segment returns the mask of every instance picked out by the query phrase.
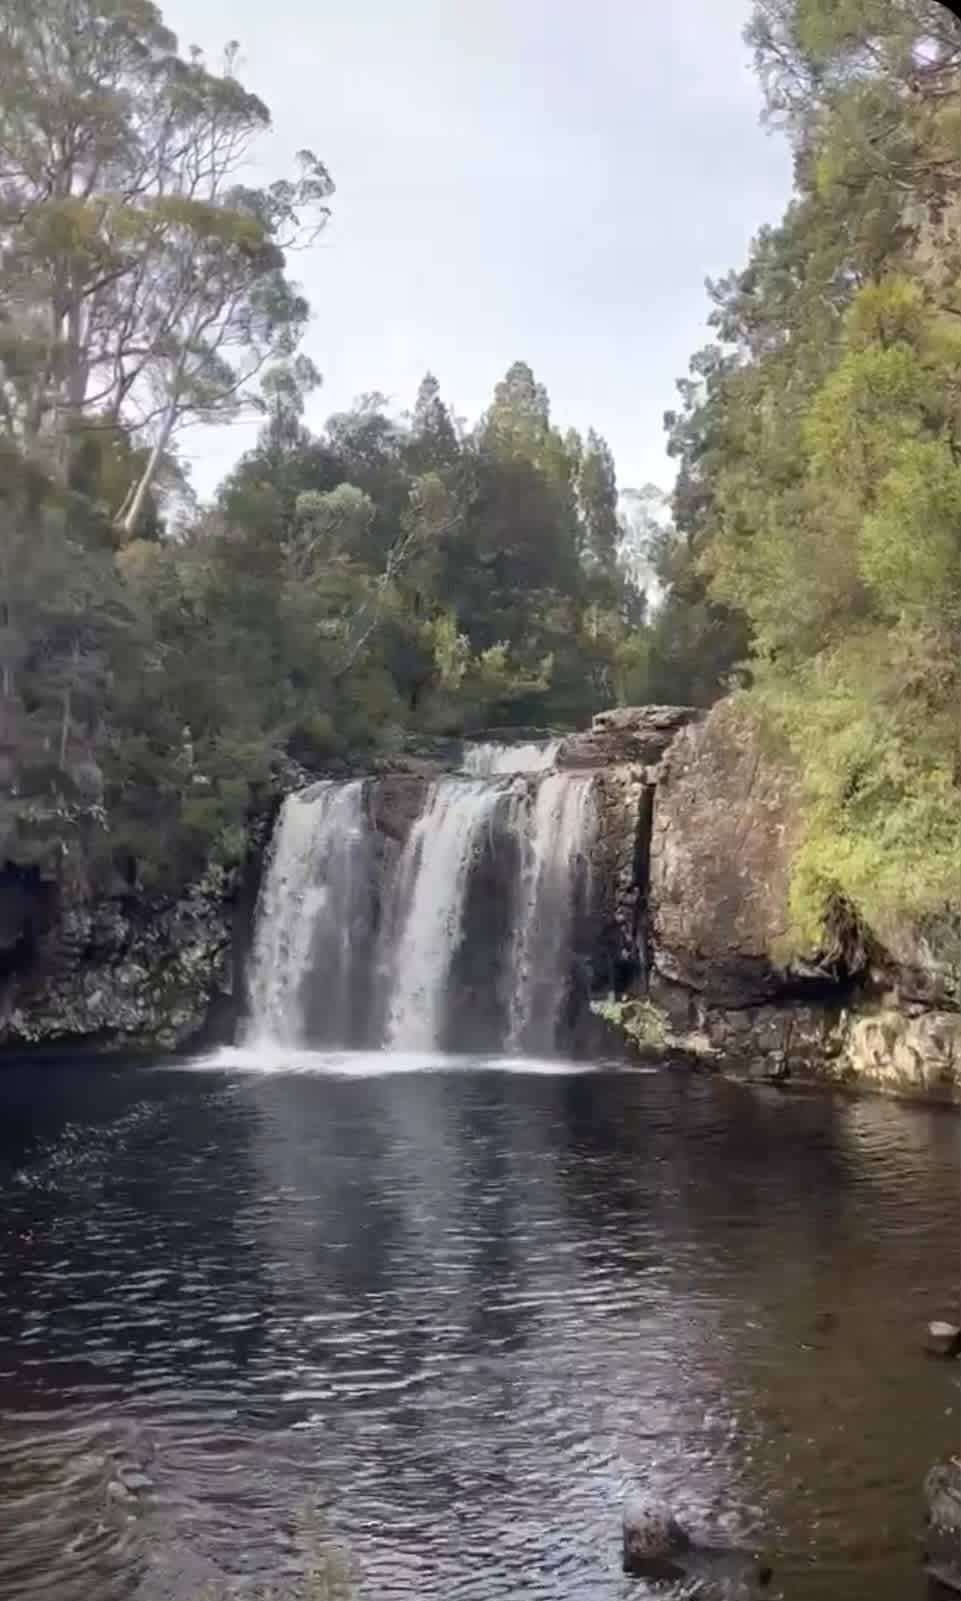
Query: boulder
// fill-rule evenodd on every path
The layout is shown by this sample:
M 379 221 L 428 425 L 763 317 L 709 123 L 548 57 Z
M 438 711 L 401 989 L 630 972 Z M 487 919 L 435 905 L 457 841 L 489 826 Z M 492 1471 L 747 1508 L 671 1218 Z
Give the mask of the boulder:
M 726 1546 L 715 1546 L 694 1540 L 668 1509 L 646 1503 L 641 1497 L 631 1497 L 624 1508 L 622 1532 L 623 1568 L 626 1573 L 657 1583 L 684 1584 L 684 1594 L 706 1601 L 748 1601 L 768 1586 L 773 1576 L 771 1568 L 753 1553 Z
M 651 842 L 650 913 L 654 964 L 662 977 L 700 993 L 712 1005 L 739 1007 L 760 1003 L 776 994 L 785 982 L 774 955 L 787 930 L 789 873 L 800 824 L 800 793 L 795 775 L 764 752 L 756 725 L 732 702 L 722 702 L 703 721 L 686 726 L 673 742 L 658 775 Z
M 624 1571 L 633 1575 L 666 1579 L 683 1577 L 684 1571 L 676 1561 L 680 1553 L 688 1552 L 693 1547 L 690 1537 L 669 1511 L 632 1497 L 624 1507 L 622 1537 Z
M 941 1358 L 953 1359 L 961 1353 L 961 1327 L 946 1321 L 936 1320 L 928 1323 L 926 1348 L 929 1354 Z
M 918 1013 L 902 1011 L 890 1002 L 853 1019 L 845 1037 L 842 1065 L 855 1080 L 872 1082 L 895 1093 L 950 1097 L 961 1080 L 961 1014 L 936 1010 Z
M 619 708 L 600 713 L 593 718 L 590 730 L 573 734 L 562 742 L 555 762 L 559 768 L 577 769 L 632 764 L 653 767 L 658 764 L 681 729 L 703 717 L 704 713 L 695 708 L 654 705 L 630 708 Z

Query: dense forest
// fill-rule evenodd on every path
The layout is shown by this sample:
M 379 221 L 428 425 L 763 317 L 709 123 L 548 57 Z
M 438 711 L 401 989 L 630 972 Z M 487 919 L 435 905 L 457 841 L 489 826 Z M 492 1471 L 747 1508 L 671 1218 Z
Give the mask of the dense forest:
M 236 79 L 234 52 L 216 72 L 196 53 L 184 58 L 150 0 L 2 0 L 0 41 L 0 857 L 87 883 L 177 887 L 211 860 L 240 858 L 251 800 L 285 757 L 309 766 L 399 748 L 410 734 L 455 734 L 493 725 L 575 726 L 604 706 L 650 700 L 705 704 L 737 687 L 802 771 L 808 823 L 795 881 L 796 938 L 814 939 L 828 904 L 841 899 L 880 930 L 890 915 L 934 915 L 961 895 L 961 30 L 938 0 L 757 0 L 749 33 L 770 114 L 794 144 L 796 191 L 784 217 L 757 237 L 747 265 L 709 287 L 713 342 L 695 356 L 665 423 L 678 477 L 667 516 L 646 497 L 622 495 L 604 438 L 557 427 L 544 388 L 517 359 L 472 425 L 455 419 L 430 373 L 402 417 L 375 393 L 312 434 L 303 417 L 319 376 L 300 348 L 310 311 L 292 273 L 337 202 L 332 179 L 319 157 L 303 151 L 294 173 L 262 188 L 245 182 L 247 157 L 269 125 L 269 110 Z M 257 410 L 261 435 L 206 506 L 195 504 L 177 454 L 183 431 Z

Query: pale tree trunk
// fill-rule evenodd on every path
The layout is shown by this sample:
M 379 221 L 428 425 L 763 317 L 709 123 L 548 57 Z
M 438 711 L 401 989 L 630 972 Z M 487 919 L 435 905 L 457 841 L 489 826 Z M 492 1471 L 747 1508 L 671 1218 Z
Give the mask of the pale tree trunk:
M 122 536 L 122 541 L 125 545 L 134 538 L 145 507 L 147 497 L 171 438 L 179 410 L 180 387 L 186 366 L 189 340 L 185 340 L 172 378 L 169 404 L 143 473 L 115 517 L 115 527 Z
M 71 716 L 71 690 L 69 686 L 62 691 L 62 710 L 58 765 L 62 773 L 66 770 L 66 760 L 68 748 Z
M 58 764 L 61 771 L 66 771 L 66 762 L 69 744 L 72 709 L 72 685 L 68 682 L 62 693 L 62 710 Z M 72 661 L 75 676 L 78 667 L 80 650 L 79 641 L 75 639 L 72 652 Z
M 116 516 L 116 526 L 122 537 L 122 541 L 125 545 L 134 538 L 145 507 L 147 497 L 172 434 L 177 412 L 177 405 L 174 400 L 169 407 L 141 477 Z

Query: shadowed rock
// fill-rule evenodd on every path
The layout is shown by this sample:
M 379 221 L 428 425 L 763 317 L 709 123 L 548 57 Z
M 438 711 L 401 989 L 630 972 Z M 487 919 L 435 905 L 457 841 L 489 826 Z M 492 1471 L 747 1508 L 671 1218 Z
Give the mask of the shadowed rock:
M 930 1355 L 942 1358 L 953 1359 L 961 1353 L 961 1328 L 949 1322 L 937 1320 L 929 1323 L 927 1331 L 927 1350 Z
M 684 1596 L 697 1597 L 701 1601 L 748 1601 L 767 1587 L 773 1575 L 771 1569 L 754 1554 L 731 1547 L 717 1547 L 696 1542 L 668 1510 L 632 1496 L 625 1506 L 623 1518 L 623 1566 L 626 1573 L 658 1583 L 684 1584 Z
M 932 1466 L 924 1482 L 924 1494 L 926 1506 L 923 1558 L 927 1574 L 949 1590 L 961 1593 L 961 1458 L 953 1457 Z

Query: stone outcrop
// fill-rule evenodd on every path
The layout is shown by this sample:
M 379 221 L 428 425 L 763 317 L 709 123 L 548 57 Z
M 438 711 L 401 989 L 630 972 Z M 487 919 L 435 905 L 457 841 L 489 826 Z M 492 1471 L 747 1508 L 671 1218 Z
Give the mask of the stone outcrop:
M 949 1099 L 961 1097 L 961 1025 L 954 925 L 948 918 L 922 932 L 899 927 L 870 942 L 853 924 L 832 930 L 823 950 L 785 961 L 791 864 L 801 825 L 800 788 L 788 762 L 766 748 L 755 723 L 735 701 L 724 701 L 703 718 L 677 718 L 676 730 L 658 765 L 644 772 L 651 804 L 648 877 L 636 876 L 636 973 L 626 995 L 644 999 L 643 1037 L 652 1039 L 651 1015 L 658 1016 L 663 1046 L 695 1053 L 720 1068 L 776 1081 L 813 1076 L 903 1094 Z
M 657 774 L 650 857 L 650 934 L 658 974 L 703 996 L 709 1004 L 740 1007 L 756 1005 L 777 994 L 784 981 L 772 958 L 787 931 L 788 875 L 799 824 L 798 786 L 787 770 L 765 759 L 756 730 L 731 704 L 721 705 L 703 722 L 684 728 L 673 742 Z
M 368 786 L 367 807 L 370 820 L 375 830 L 398 848 L 402 847 L 423 808 L 430 780 L 419 773 L 399 772 L 381 776 Z
M 0 1045 L 15 1048 L 56 1044 L 173 1049 L 205 1037 L 228 1037 L 237 1011 L 238 953 L 242 947 L 243 895 L 239 877 L 213 868 L 181 898 L 123 896 L 74 900 L 53 909 L 49 903 L 51 886 L 43 885 L 45 926 L 30 929 L 32 960 L 0 979 Z
M 688 724 L 701 718 L 704 714 L 693 708 L 653 705 L 634 708 L 619 708 L 594 716 L 590 730 L 573 734 L 562 742 L 557 758 L 557 765 L 562 768 L 579 769 L 635 764 L 649 769 L 659 762 L 680 730 Z

